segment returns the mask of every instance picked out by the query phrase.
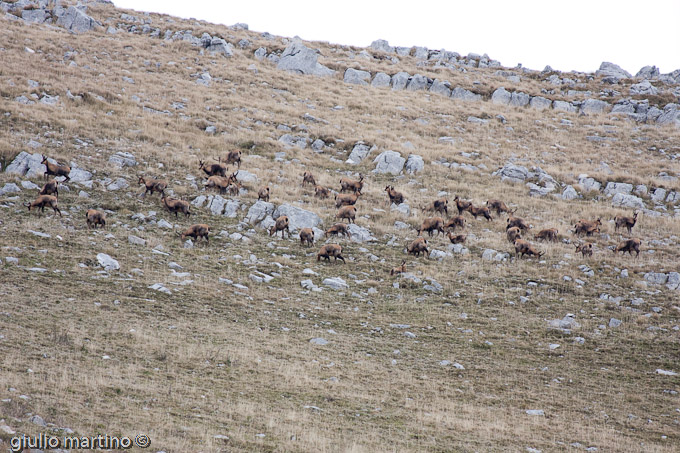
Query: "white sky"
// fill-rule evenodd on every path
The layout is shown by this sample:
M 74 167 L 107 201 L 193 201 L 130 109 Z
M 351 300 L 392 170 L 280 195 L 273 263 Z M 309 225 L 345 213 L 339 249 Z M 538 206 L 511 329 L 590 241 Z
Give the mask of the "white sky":
M 680 0 L 617 1 L 605 0 L 512 0 L 424 1 L 344 0 L 336 2 L 320 0 L 236 1 L 214 0 L 113 0 L 118 7 L 173 15 L 229 25 L 239 22 L 247 23 L 250 30 L 288 37 L 299 36 L 303 39 L 367 47 L 375 39 L 387 39 L 392 46 L 424 46 L 430 49 L 447 49 L 465 55 L 470 52 L 488 55 L 510 68 L 521 62 L 524 67 L 541 70 L 548 64 L 555 70 L 594 72 L 604 60 L 615 63 L 634 75 L 644 65 L 656 65 L 663 74 L 680 68 Z

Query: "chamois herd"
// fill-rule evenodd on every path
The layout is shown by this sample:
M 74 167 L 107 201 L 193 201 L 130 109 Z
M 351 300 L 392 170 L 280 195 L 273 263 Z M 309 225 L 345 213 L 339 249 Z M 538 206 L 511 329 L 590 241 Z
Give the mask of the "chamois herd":
M 475 219 L 481 217 L 489 222 L 493 221 L 492 211 L 498 218 L 506 214 L 506 239 L 513 245 L 516 258 L 535 256 L 539 258 L 545 254 L 524 238 L 533 227 L 521 218 L 514 215 L 518 208 L 510 209 L 502 200 L 489 199 L 484 206 L 478 206 L 457 196 L 453 199 L 458 215 L 449 215 L 449 200 L 445 197 L 434 200 L 423 207 L 423 212 L 430 212 L 434 217 L 425 217 L 416 229 L 418 237 L 406 246 L 407 255 L 430 257 L 429 243 L 424 234 L 446 236 L 452 244 L 463 244 L 467 238 L 467 234 L 455 234 L 456 229 L 462 230 L 466 228 L 466 212 Z M 329 188 L 318 185 L 312 172 L 304 172 L 301 186 L 312 186 L 315 197 L 323 200 L 334 196 L 337 222 L 325 231 L 324 237 L 341 236 L 350 237 L 349 225 L 355 222 L 357 211 L 356 205 L 364 188 L 364 176 L 360 175 L 358 180 L 340 178 L 340 190 L 336 192 Z M 219 157 L 217 163 L 207 164 L 200 159 L 198 169 L 203 172 L 206 189 L 214 189 L 221 193 L 239 194 L 242 188 L 237 176 L 241 165 L 241 151 L 230 151 L 223 162 Z M 29 211 L 34 208 L 44 211 L 45 207 L 50 207 L 61 216 L 58 204 L 58 177 L 64 177 L 63 181 L 69 181 L 70 166 L 51 163 L 44 154 L 42 163 L 46 165 L 45 178 L 52 177 L 41 189 L 37 198 L 31 203 L 25 204 Z M 191 215 L 189 202 L 166 196 L 165 191 L 168 187 L 168 181 L 140 176 L 137 183 L 145 187 L 139 197 L 160 193 L 160 203 L 178 218 L 180 213 L 187 217 Z M 576 237 L 591 237 L 596 233 L 600 233 L 601 219 L 591 220 L 579 219 L 571 231 Z M 189 237 L 197 241 L 202 238 L 208 243 L 211 226 L 204 224 L 193 224 L 178 235 L 183 240 Z M 342 255 L 343 247 L 338 244 L 324 244 L 316 255 L 317 261 L 330 259 L 346 261 Z M 615 253 L 619 252 L 639 255 L 641 242 L 640 238 L 629 238 L 609 248 Z M 95 209 L 87 209 L 86 222 L 88 229 L 106 228 L 106 214 Z M 289 218 L 283 215 L 276 219 L 268 232 L 271 237 L 278 234 L 291 236 Z M 614 218 L 615 231 L 625 228 L 630 235 L 639 215 L 636 210 L 632 217 L 618 216 Z M 558 242 L 560 238 L 557 228 L 545 228 L 532 236 L 535 241 Z M 398 205 L 405 202 L 405 196 L 391 185 L 384 188 L 388 198 L 386 203 Z M 314 246 L 314 231 L 310 228 L 302 228 L 298 234 L 302 246 Z M 575 253 L 580 253 L 584 258 L 593 256 L 593 243 L 577 241 L 575 245 Z M 267 185 L 257 191 L 258 200 L 269 201 L 271 192 Z M 402 260 L 401 265 L 390 270 L 390 275 L 406 273 L 406 260 Z M 234 165 L 238 169 L 227 176 L 228 165 Z

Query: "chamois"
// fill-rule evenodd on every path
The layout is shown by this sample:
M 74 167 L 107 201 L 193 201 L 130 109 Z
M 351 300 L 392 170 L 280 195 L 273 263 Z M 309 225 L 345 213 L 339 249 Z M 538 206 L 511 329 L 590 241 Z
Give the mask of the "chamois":
M 363 188 L 363 181 L 364 177 L 361 173 L 359 176 L 359 180 L 354 180 L 347 178 L 343 178 L 340 180 L 341 188 L 341 192 L 352 192 L 356 194 L 361 192 Z
M 491 210 L 496 210 L 498 217 L 503 213 L 513 214 L 515 211 L 509 209 L 506 204 L 502 201 L 497 199 L 491 199 L 486 202 L 487 207 Z
M 587 256 L 592 256 L 593 254 L 593 244 L 588 242 L 587 243 L 577 244 L 575 244 L 576 250 L 575 248 L 575 253 L 581 253 L 584 258 Z
M 211 227 L 205 224 L 194 224 L 182 233 L 177 233 L 181 238 L 182 242 L 186 237 L 192 237 L 196 241 L 202 237 L 205 238 L 207 244 L 209 240 L 208 236 L 211 231 Z
M 220 162 L 208 165 L 201 160 L 199 160 L 199 170 L 203 170 L 208 177 L 218 175 L 224 177 L 226 176 L 227 167 L 223 164 L 219 163 Z
M 398 205 L 403 203 L 404 201 L 404 197 L 402 193 L 395 190 L 393 186 L 386 186 L 385 191 L 388 195 L 390 203 L 392 203 Z
M 415 240 L 411 242 L 407 248 L 407 253 L 412 255 L 419 256 L 421 252 L 424 255 L 429 257 L 429 251 L 427 247 L 427 241 L 424 237 L 419 237 L 415 239 Z
M 477 217 L 481 215 L 489 221 L 493 220 L 492 219 L 489 209 L 490 208 L 484 207 L 477 207 L 473 205 L 470 205 L 469 209 L 468 207 L 468 212 L 476 219 Z
M 282 215 L 277 218 L 274 225 L 270 228 L 269 233 L 270 236 L 277 234 L 280 230 L 282 234 L 282 240 L 285 236 L 285 232 L 288 232 L 289 238 L 290 236 L 289 223 L 289 219 L 286 215 Z
M 541 240 L 553 242 L 557 242 L 558 240 L 558 229 L 554 228 L 549 228 L 551 229 L 544 229 L 540 231 L 535 235 L 535 239 L 537 240 Z
M 175 213 L 177 219 L 179 211 L 180 212 L 184 213 L 187 218 L 190 214 L 191 215 L 189 202 L 182 200 L 171 198 L 169 198 L 164 194 L 161 199 L 163 204 L 171 213 Z
M 302 228 L 300 231 L 299 236 L 302 246 L 306 243 L 309 245 L 313 246 L 314 244 L 314 233 L 312 229 L 310 228 Z
M 525 255 L 531 256 L 535 256 L 539 258 L 544 255 L 545 252 L 539 252 L 535 249 L 533 245 L 526 241 L 521 239 L 516 239 L 514 243 L 515 247 L 516 256 L 521 258 Z
M 339 258 L 345 264 L 345 260 L 342 254 L 342 247 L 337 244 L 324 244 L 321 248 L 317 255 L 317 262 L 322 258 L 330 262 L 330 257 L 334 257 L 336 262 Z
M 406 260 L 402 260 L 402 262 L 400 266 L 396 267 L 391 269 L 390 274 L 391 275 L 399 274 L 407 272 L 406 271 Z
M 349 224 L 354 222 L 356 215 L 356 207 L 352 206 L 342 206 L 338 211 L 335 218 L 340 219 L 347 219 Z
M 305 171 L 303 175 L 303 179 L 302 186 L 306 185 L 304 184 L 309 184 L 313 186 L 313 187 L 317 185 L 315 179 L 315 178 L 311 172 L 310 172 Z
M 445 229 L 451 229 L 455 231 L 456 226 L 457 227 L 461 229 L 464 229 L 466 222 L 465 218 L 459 215 L 460 216 L 455 216 L 448 220 L 444 226 Z
M 241 161 L 241 151 L 239 150 L 234 150 L 228 152 L 225 162 L 227 165 L 236 164 L 238 169 L 240 169 Z
M 586 236 L 592 236 L 596 232 L 600 232 L 601 220 L 599 217 L 596 221 L 589 221 L 582 219 L 579 220 L 574 227 L 573 233 L 578 236 L 582 234 L 586 234 Z
M 447 236 L 452 244 L 460 244 L 465 243 L 467 236 L 468 235 L 464 234 L 455 235 L 451 232 L 449 232 Z
M 315 197 L 322 199 L 324 199 L 329 198 L 330 194 L 330 189 L 317 185 L 314 186 L 315 193 Z
M 65 178 L 64 182 L 69 181 L 70 179 L 69 174 L 71 170 L 70 166 L 66 165 L 61 165 L 57 163 L 52 163 L 48 161 L 48 157 L 46 155 L 42 155 L 43 159 L 40 163 L 46 165 L 46 170 L 44 173 L 44 179 L 47 179 L 48 176 L 64 176 Z
M 510 228 L 514 227 L 518 227 L 521 230 L 526 230 L 531 229 L 531 226 L 526 223 L 523 219 L 511 215 L 507 218 L 506 231 Z
M 436 231 L 437 233 L 441 232 L 443 234 L 447 234 L 444 230 L 444 220 L 440 217 L 434 217 L 430 218 L 423 219 L 421 226 L 418 230 L 418 235 L 421 236 L 423 231 L 427 231 L 430 237 L 433 235 L 433 231 Z
M 154 192 L 158 192 L 162 195 L 164 195 L 164 191 L 167 187 L 167 182 L 164 180 L 159 180 L 151 178 L 147 178 L 140 176 L 137 184 L 142 184 L 145 186 L 145 190 L 143 194 L 139 194 L 144 198 L 149 191 L 152 196 Z
M 350 236 L 347 225 L 343 223 L 337 223 L 335 224 L 325 231 L 325 237 L 328 237 L 330 235 L 339 235 L 337 236 L 343 235 L 349 238 Z
M 355 193 L 353 194 L 336 194 L 335 196 L 336 208 L 340 208 L 342 206 L 355 205 L 361 193 Z
M 639 238 L 631 238 L 623 241 L 618 244 L 613 250 L 615 254 L 620 251 L 624 254 L 627 252 L 632 256 L 632 252 L 635 251 L 636 253 L 636 257 L 639 257 L 641 241 Z
M 40 195 L 31 203 L 24 204 L 24 206 L 28 207 L 29 212 L 33 208 L 40 208 L 40 212 L 44 212 L 45 207 L 48 206 L 52 208 L 56 214 L 58 212 L 61 218 L 62 215 L 58 207 L 58 200 L 55 196 L 49 195 Z
M 92 228 L 96 229 L 97 225 L 102 226 L 100 227 L 105 228 L 106 224 L 106 218 L 105 214 L 97 210 L 93 209 L 88 209 L 86 213 L 86 221 L 88 229 Z
M 209 188 L 217 188 L 220 193 L 226 193 L 227 189 L 229 186 L 229 179 L 225 177 L 217 175 L 213 175 L 208 178 L 205 185 L 206 189 Z
M 55 179 L 53 179 L 44 184 L 39 194 L 42 195 L 50 195 L 54 193 L 58 199 L 58 186 L 59 182 Z
M 268 203 L 270 196 L 270 189 L 268 186 L 260 189 L 258 193 L 258 200 L 263 200 Z
M 468 210 L 469 210 L 470 206 L 472 206 L 472 202 L 462 200 L 457 195 L 454 199 L 459 215 Z
M 424 208 L 424 210 L 435 212 L 437 212 L 441 215 L 444 216 L 444 215 L 448 216 L 448 200 L 444 197 L 433 201 Z
M 517 239 L 521 239 L 521 230 L 517 227 L 511 227 L 506 230 L 506 235 L 507 239 L 510 243 L 514 244 L 515 240 Z
M 635 226 L 638 214 L 638 211 L 634 211 L 633 217 L 629 217 L 623 216 L 618 217 L 618 216 L 614 218 L 615 224 L 615 232 L 620 228 L 625 227 L 630 235 L 631 231 L 634 226 Z

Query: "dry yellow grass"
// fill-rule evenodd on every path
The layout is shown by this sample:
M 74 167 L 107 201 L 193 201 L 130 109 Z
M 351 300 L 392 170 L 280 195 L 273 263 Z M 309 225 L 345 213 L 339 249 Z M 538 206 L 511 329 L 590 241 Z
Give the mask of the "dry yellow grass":
M 55 28 L 2 20 L 0 149 L 4 166 L 33 139 L 44 145 L 37 151 L 97 173 L 95 179 L 126 177 L 132 188 L 115 194 L 95 184 L 88 199 L 78 198 L 79 185 L 59 195 L 64 218 L 28 213 L 20 206 L 36 194 L 24 189 L 16 199 L 0 200 L 0 257 L 16 256 L 21 266 L 0 266 L 0 417 L 18 433 L 37 434 L 41 428 L 28 422 L 30 413 L 82 435 L 151 435 L 153 451 L 487 451 L 564 450 L 575 442 L 604 451 L 674 451 L 680 439 L 677 377 L 656 375 L 656 368 L 679 371 L 678 292 L 642 283 L 645 271 L 678 271 L 678 219 L 642 216 L 634 231 L 645 242 L 639 259 L 613 254 L 606 248 L 625 235 L 614 232 L 612 217 L 628 213 L 592 196 L 573 201 L 529 197 L 525 185 L 504 183 L 489 174 L 512 158 L 525 167 L 538 165 L 561 182 L 577 185 L 578 174 L 678 190 L 678 184 L 659 178 L 660 170 L 677 176 L 680 165 L 666 156 L 677 151 L 678 131 L 601 116 L 580 116 L 455 101 L 427 92 L 402 92 L 343 84 L 341 73 L 329 78 L 295 77 L 253 57 L 254 48 L 284 49 L 281 38 L 269 40 L 257 33 L 149 14 L 153 27 L 222 35 L 233 43 L 245 37 L 254 44 L 230 59 L 201 54 L 194 46 L 127 33 L 105 34 L 106 25 L 116 25 L 121 11 L 100 3 L 88 9 L 105 27 L 79 37 Z M 238 230 L 244 211 L 234 220 L 196 209 L 194 218 L 176 220 L 160 206 L 158 195 L 136 198 L 138 173 L 167 178 L 173 191 L 188 201 L 202 193 L 197 163 L 243 149 L 243 169 L 259 175 L 259 184 L 239 199 L 247 206 L 256 200 L 259 185 L 270 184 L 273 202 L 294 204 L 319 214 L 327 227 L 334 222 L 335 206 L 300 186 L 303 171 L 313 171 L 319 184 L 338 190 L 340 177 L 364 173 L 367 186 L 358 203 L 357 224 L 370 228 L 377 242 L 359 245 L 341 239 L 348 265 L 316 263 L 316 248 L 302 248 L 297 240 L 272 239 L 262 231 Z M 434 294 L 402 277 L 389 278 L 389 270 L 401 262 L 406 244 L 417 236 L 414 229 L 395 230 L 397 219 L 416 227 L 425 215 L 420 210 L 442 190 L 482 205 L 489 197 L 506 200 L 537 230 L 554 226 L 566 238 L 576 219 L 602 217 L 607 237 L 595 237 L 595 256 L 580 260 L 570 243 L 537 244 L 545 258 L 491 263 L 480 258 L 486 248 L 513 253 L 504 236 L 505 217 L 490 222 L 468 218 L 468 254 L 433 260 L 408 258 L 407 269 L 421 279 L 437 279 L 444 291 Z M 351 47 L 312 42 L 321 52 L 320 62 L 338 70 L 348 66 L 374 71 L 419 73 L 479 91 L 507 88 L 540 95 L 541 81 L 526 77 L 513 86 L 491 69 L 470 69 L 467 73 L 417 66 L 415 59 L 359 61 L 350 59 Z M 374 153 L 356 168 L 344 163 L 356 140 L 387 149 L 422 155 L 427 165 L 421 174 L 396 177 L 372 174 Z M 249 243 L 213 236 L 210 245 L 184 249 L 174 233 L 130 218 L 148 212 L 181 226 L 200 221 L 221 230 L 249 235 Z M 308 127 L 291 133 L 335 143 L 323 153 L 282 147 L 280 125 Z M 349 283 L 348 291 L 303 292 L 299 281 L 339 276 Z M 389 210 L 384 187 L 389 184 L 403 192 L 414 213 L 408 218 Z M 112 210 L 106 231 L 87 231 L 83 216 L 89 206 Z M 548 320 L 562 317 L 573 312 L 582 326 L 569 336 L 547 328 Z M 19 104 L 16 96 L 44 93 L 61 96 L 59 106 Z M 132 151 L 140 165 L 122 171 L 107 162 L 115 151 Z M 118 259 L 122 271 L 102 276 L 94 257 L 101 251 Z M 488 172 L 470 173 L 430 163 L 440 160 L 486 166 Z M 281 275 L 265 285 L 248 279 L 253 270 Z M 199 86 L 192 75 L 210 71 L 211 87 Z M 173 277 L 167 265 L 179 262 L 190 277 Z M 433 236 L 430 247 L 445 251 L 449 239 Z M 144 247 L 127 244 L 129 233 L 148 240 Z M 147 288 L 156 282 L 171 288 L 171 296 Z M 217 280 L 223 277 L 250 287 L 243 291 Z M 470 115 L 491 119 L 485 126 L 466 122 Z M 624 321 L 618 329 L 602 328 L 612 317 Z M 617 141 L 591 142 L 589 135 L 611 136 Z M 577 266 L 587 264 L 596 274 L 586 278 Z M 308 343 L 317 336 L 331 341 L 326 347 Z M 51 239 L 38 238 L 26 230 L 49 232 Z M 545 417 L 526 415 L 528 409 L 544 409 Z M 455 137 L 455 145 L 438 142 L 440 136 Z M 636 296 L 646 301 L 642 307 L 630 307 Z M 306 112 L 328 123 L 305 121 Z M 203 132 L 210 123 L 218 129 L 214 136 Z M 21 180 L 2 173 L 0 183 Z M 151 253 L 158 244 L 171 256 Z M 602 173 L 602 161 L 611 166 L 612 175 Z M 26 271 L 30 267 L 47 268 L 45 274 Z M 287 153 L 283 162 L 273 159 L 280 150 Z M 39 88 L 28 87 L 27 79 L 39 81 Z M 172 113 L 149 114 L 143 107 Z M 66 89 L 83 100 L 68 100 Z M 595 80 L 582 89 L 598 90 Z M 603 292 L 622 300 L 601 299 Z M 259 261 L 243 263 L 253 253 Z M 320 276 L 302 274 L 309 267 Z M 504 114 L 507 125 L 493 119 Z M 196 189 L 186 175 L 196 176 Z M 629 279 L 617 278 L 627 268 Z

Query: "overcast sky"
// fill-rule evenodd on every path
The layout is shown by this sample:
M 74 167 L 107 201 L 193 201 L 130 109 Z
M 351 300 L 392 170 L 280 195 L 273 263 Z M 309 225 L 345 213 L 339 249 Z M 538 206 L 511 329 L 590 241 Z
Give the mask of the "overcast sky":
M 602 61 L 613 62 L 634 75 L 644 65 L 656 65 L 663 74 L 680 68 L 680 0 L 650 0 L 643 2 L 600 0 L 534 0 L 422 1 L 345 0 L 333 2 L 319 0 L 241 1 L 199 0 L 113 0 L 118 7 L 173 15 L 229 25 L 239 22 L 248 23 L 250 30 L 288 37 L 299 36 L 303 39 L 367 47 L 374 39 L 387 39 L 392 46 L 423 46 L 433 49 L 444 49 L 466 54 L 470 52 L 489 55 L 507 67 L 513 67 L 520 63 L 525 67 L 539 70 L 549 65 L 558 70 L 596 71 Z

